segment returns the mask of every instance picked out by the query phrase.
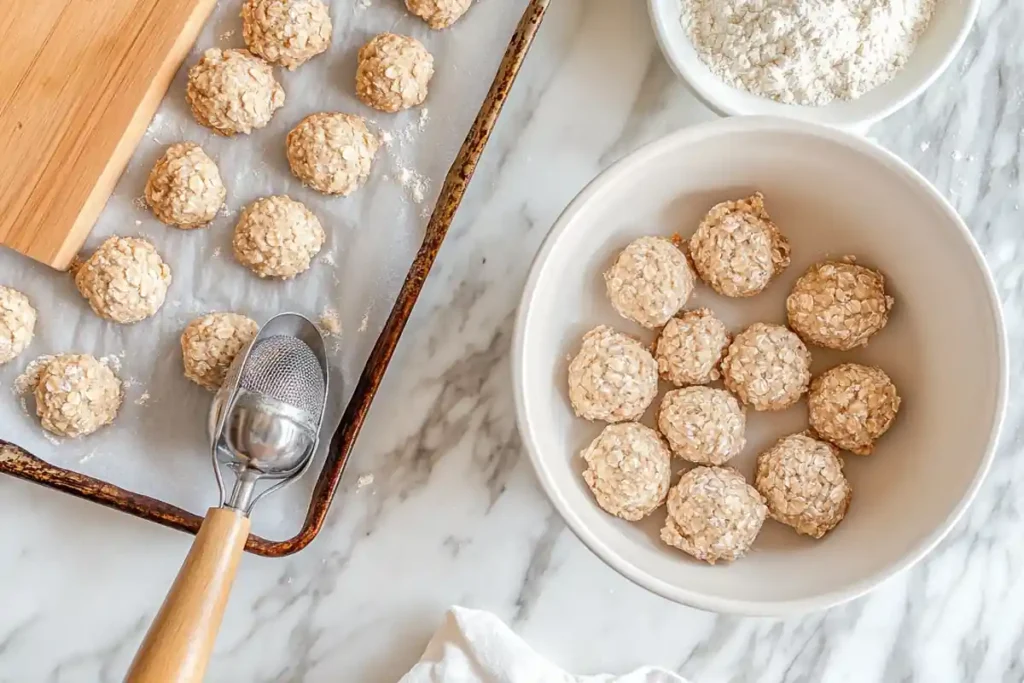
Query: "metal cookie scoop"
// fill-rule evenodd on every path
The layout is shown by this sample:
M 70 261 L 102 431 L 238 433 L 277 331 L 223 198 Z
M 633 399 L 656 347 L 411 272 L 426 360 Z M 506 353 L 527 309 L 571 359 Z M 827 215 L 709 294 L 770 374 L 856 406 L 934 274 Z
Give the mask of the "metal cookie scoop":
M 249 513 L 262 497 L 297 479 L 309 466 L 317 447 L 326 404 L 328 377 L 326 351 L 321 335 L 310 321 L 297 314 L 280 314 L 265 324 L 252 342 L 238 354 L 212 404 L 209 423 L 213 463 L 220 493 L 220 505 L 210 509 L 179 574 L 135 657 L 126 679 L 130 683 L 198 683 L 203 678 L 250 526 Z M 226 489 L 222 468 L 234 476 L 231 492 Z M 270 484 L 258 491 L 263 481 Z

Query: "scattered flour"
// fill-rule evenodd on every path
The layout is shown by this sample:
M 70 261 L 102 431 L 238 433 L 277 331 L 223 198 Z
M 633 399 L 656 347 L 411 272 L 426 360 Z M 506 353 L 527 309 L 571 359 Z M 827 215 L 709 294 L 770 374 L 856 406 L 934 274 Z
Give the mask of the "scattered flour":
M 427 188 L 427 179 L 412 169 L 403 167 L 399 169 L 399 179 L 402 185 L 415 203 L 419 204 L 423 202 Z
M 145 406 L 147 405 L 151 397 L 149 391 L 144 391 L 134 402 L 136 405 Z
M 368 329 L 369 315 L 371 311 L 367 310 L 363 317 L 361 321 L 360 327 L 358 329 L 359 332 L 364 332 Z
M 371 473 L 364 475 L 360 476 L 357 482 L 357 490 L 360 490 L 368 486 L 373 484 L 375 479 L 374 475 Z
M 133 199 L 132 202 L 133 207 L 140 210 L 145 210 L 148 206 L 144 196 L 140 196 Z
M 338 311 L 332 307 L 326 306 L 323 310 L 319 318 L 319 327 L 322 335 L 327 336 L 340 337 L 342 334 L 342 325 Z
M 336 267 L 336 261 L 332 252 L 325 252 L 319 259 L 320 263 L 332 267 Z
M 215 257 L 220 257 L 221 253 L 221 247 L 216 247 L 218 248 L 215 248 L 212 254 Z

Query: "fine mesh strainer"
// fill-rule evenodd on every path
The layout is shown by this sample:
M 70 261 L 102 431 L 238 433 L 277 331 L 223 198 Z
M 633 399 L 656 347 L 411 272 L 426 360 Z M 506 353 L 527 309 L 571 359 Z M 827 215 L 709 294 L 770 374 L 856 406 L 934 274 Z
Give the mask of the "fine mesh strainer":
M 290 313 L 276 316 L 263 326 L 253 341 L 238 354 L 212 404 L 209 423 L 213 466 L 220 492 L 220 505 L 210 509 L 179 574 L 136 656 L 126 679 L 131 683 L 202 680 L 249 530 L 249 515 L 257 500 L 297 479 L 307 469 L 316 450 L 325 409 L 328 386 L 328 368 L 323 339 L 314 325 L 302 316 Z M 225 485 L 224 469 L 235 479 L 230 493 Z

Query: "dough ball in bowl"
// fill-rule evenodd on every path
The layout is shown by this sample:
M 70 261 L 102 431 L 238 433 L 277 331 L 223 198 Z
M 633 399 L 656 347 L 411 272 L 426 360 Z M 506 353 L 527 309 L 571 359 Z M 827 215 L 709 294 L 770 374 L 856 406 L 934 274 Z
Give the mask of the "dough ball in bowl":
M 693 290 L 693 275 L 683 253 L 668 239 L 657 237 L 641 237 L 628 245 L 619 255 L 610 269 L 603 274 L 609 299 L 619 314 L 648 328 L 656 328 L 665 325 L 685 304 Z
M 232 363 L 239 352 L 254 339 L 259 330 L 258 324 L 246 316 L 235 313 L 218 312 L 201 316 L 190 322 L 182 333 L 180 341 L 182 351 L 185 377 L 212 392 L 220 388 Z
M 318 218 L 303 204 L 284 195 L 258 199 L 244 209 L 236 227 L 233 238 L 233 250 L 237 261 L 262 278 L 290 279 L 306 271 L 325 241 L 325 233 Z
M 368 130 L 364 118 L 342 113 L 317 113 L 306 117 L 289 133 L 286 140 L 288 161 L 293 174 L 305 184 L 322 193 L 347 196 L 362 186 L 368 177 L 379 146 L 379 140 Z
M 707 384 L 720 378 L 720 364 L 730 343 L 731 338 L 724 324 L 710 309 L 702 308 L 684 312 L 668 321 L 657 340 L 655 354 L 661 377 L 677 386 Z
M 382 112 L 393 113 L 421 104 L 427 97 L 429 83 L 434 73 L 434 59 L 421 42 L 412 37 L 388 33 L 383 33 L 376 36 L 359 50 L 356 78 L 356 94 L 363 103 Z
M 7 363 L 23 352 L 32 341 L 37 317 L 37 313 L 26 295 L 9 287 L 0 286 L 0 365 Z
M 154 315 L 164 303 L 172 278 L 171 271 L 153 245 L 144 239 L 113 236 L 107 239 L 79 268 L 75 276 L 75 284 L 94 312 L 104 319 L 123 324 L 135 323 Z
M 789 324 L 805 341 L 822 347 L 840 350 L 849 350 L 867 344 L 869 339 L 885 326 L 894 300 L 886 294 L 883 274 L 879 272 L 851 262 L 830 261 L 814 264 L 799 278 L 786 302 Z
M 332 25 L 327 5 L 321 0 L 246 0 L 242 7 L 243 38 L 250 51 L 271 63 L 278 64 L 293 70 L 329 48 L 332 34 Z
M 745 435 L 746 419 L 745 411 L 736 398 L 724 390 L 700 386 L 669 391 L 662 401 L 658 417 L 658 428 L 668 441 L 674 454 L 693 463 L 711 465 L 721 465 L 740 453 L 746 443 Z
M 607 426 L 595 440 L 580 454 L 586 465 L 583 477 L 602 509 L 611 514 L 629 521 L 637 521 L 647 516 L 663 503 L 669 489 L 671 474 L 670 451 L 656 431 L 632 421 Z
M 246 50 L 212 48 L 207 50 L 197 64 L 190 68 L 186 96 L 196 121 L 224 136 L 231 136 L 241 133 L 246 134 L 266 126 L 274 114 L 285 102 L 285 92 L 276 80 L 271 66 Z
M 89 435 L 114 421 L 122 402 L 122 384 L 112 370 L 93 356 L 85 354 L 62 354 L 53 358 L 42 367 L 35 390 L 36 410 L 44 429 L 58 436 L 72 438 Z
M 879 368 L 852 363 L 847 363 L 832 368 L 816 378 L 812 383 L 808 397 L 809 424 L 817 435 L 842 449 L 863 455 L 871 454 L 875 443 L 891 426 L 899 409 L 901 400 L 894 384 L 887 374 Z
M 583 338 L 580 350 L 570 363 L 568 375 L 569 396 L 573 409 L 578 416 L 590 420 L 599 420 L 614 423 L 639 419 L 654 399 L 658 388 L 657 365 L 653 357 L 639 340 L 605 326 L 600 326 L 588 332 Z
M 454 24 L 471 6 L 473 0 L 406 0 L 406 6 L 409 11 L 422 19 L 433 29 L 438 30 L 447 28 Z
M 149 176 L 145 189 L 145 199 L 156 217 L 164 223 L 186 229 L 201 227 L 212 221 L 223 206 L 226 198 L 226 190 L 216 163 L 196 143 L 186 142 L 171 145 L 156 163 Z
M 723 561 L 730 562 L 745 556 L 758 534 L 766 517 L 767 509 L 761 496 L 735 469 L 729 468 L 700 466 L 688 471 L 670 491 L 667 504 L 668 515 L 660 536 L 666 544 L 679 549 L 699 560 L 712 564 Z
M 737 395 L 747 406 L 759 411 L 783 410 L 795 404 L 807 390 L 810 379 L 810 353 L 798 336 L 784 326 L 764 323 L 755 323 L 736 336 L 729 348 L 722 363 L 722 371 L 726 387 Z

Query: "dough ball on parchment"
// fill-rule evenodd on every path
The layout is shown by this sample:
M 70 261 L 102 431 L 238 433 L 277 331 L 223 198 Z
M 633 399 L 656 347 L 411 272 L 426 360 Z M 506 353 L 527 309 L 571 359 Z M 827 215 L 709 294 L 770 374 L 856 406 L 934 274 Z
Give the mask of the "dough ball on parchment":
M 607 292 L 613 306 L 619 314 L 648 328 L 656 328 L 665 325 L 685 304 L 693 290 L 694 278 L 683 252 L 668 239 L 649 236 L 632 241 L 619 255 L 611 267 L 604 274 Z
M 667 503 L 667 520 L 661 532 L 661 539 L 667 544 L 682 550 L 697 559 L 713 564 L 719 561 L 733 561 L 746 554 L 762 527 L 767 511 L 762 496 L 733 468 L 699 466 L 685 473 L 669 493 Z
M 171 271 L 152 244 L 144 239 L 113 236 L 109 238 L 80 266 L 75 275 L 75 284 L 94 312 L 101 317 L 111 321 L 123 324 L 135 323 L 154 315 L 163 304 L 172 279 Z
M 588 420 L 600 420 L 614 423 L 639 419 L 655 398 L 658 386 L 657 365 L 652 355 L 639 340 L 605 326 L 598 326 L 584 335 L 580 351 L 570 363 L 568 377 L 570 401 L 576 414 Z
M 406 7 L 413 14 L 424 20 L 432 29 L 439 30 L 447 28 L 454 24 L 469 8 L 474 0 L 406 0 Z
M 744 404 L 758 411 L 785 409 L 795 404 L 807 390 L 810 379 L 811 355 L 799 337 L 785 326 L 765 323 L 755 323 L 737 335 L 729 347 L 722 363 L 722 373 L 726 387 L 737 395 Z
M 248 134 L 267 125 L 276 110 L 283 106 L 285 101 L 285 91 L 274 78 L 273 69 L 268 63 L 246 50 L 236 49 L 223 50 L 212 48 L 205 51 L 201 59 L 190 69 L 186 97 L 194 116 L 199 123 L 224 136 L 230 136 L 240 133 Z
M 189 142 L 172 144 L 156 163 L 149 176 L 145 189 L 145 199 L 156 217 L 163 222 L 184 229 L 201 227 L 213 220 L 225 202 L 226 190 L 216 164 L 199 145 Z
M 271 63 L 279 64 L 292 71 L 313 57 L 326 51 L 331 43 L 332 25 L 327 5 L 321 0 L 246 0 L 242 7 L 243 37 L 250 51 Z
M 356 94 L 363 103 L 370 107 L 384 112 L 393 113 L 421 104 L 427 98 L 429 82 L 434 74 L 434 59 L 421 42 L 411 37 L 389 33 L 383 33 L 376 36 L 359 50 L 356 78 Z
M 650 514 L 663 503 L 670 485 L 671 471 L 669 450 L 657 432 L 643 425 L 633 422 L 608 425 L 601 433 L 580 455 L 588 467 L 582 474 L 601 508 L 608 513 L 629 521 L 637 521 Z
M 879 368 L 851 363 L 847 363 L 829 369 L 812 382 L 808 397 L 809 422 L 812 429 L 820 437 L 843 449 L 862 455 L 871 454 L 875 441 L 890 428 L 898 412 L 901 400 L 894 384 L 887 374 Z
M 360 187 L 366 180 L 379 147 L 379 140 L 368 130 L 364 118 L 342 113 L 317 113 L 306 117 L 289 133 L 286 140 L 288 161 L 293 174 L 305 184 L 322 193 L 347 196 Z
M 884 277 L 880 272 L 853 263 L 849 261 L 825 262 L 812 265 L 796 282 L 786 302 L 789 324 L 806 342 L 831 349 L 848 350 L 867 344 L 870 338 L 885 326 L 894 300 L 886 294 Z
M 782 438 L 771 448 L 757 457 L 755 487 L 766 499 L 770 516 L 777 521 L 792 527 L 799 533 L 820 538 L 842 521 L 849 506 L 852 490 L 842 471 L 843 463 L 833 445 L 804 434 L 794 434 Z
M 122 402 L 122 384 L 111 369 L 93 356 L 84 354 L 62 354 L 51 358 L 39 372 L 39 378 L 35 388 L 36 410 L 44 429 L 58 436 L 72 438 L 91 434 L 114 420 Z
M 237 355 L 258 333 L 259 327 L 257 323 L 248 317 L 235 313 L 219 312 L 201 316 L 191 321 L 182 333 L 180 341 L 183 355 L 184 373 L 188 379 L 211 391 L 219 389 L 224 380 L 228 370 Z
M 690 241 L 690 256 L 699 277 L 720 294 L 731 297 L 747 297 L 761 292 L 769 283 L 772 278 L 782 272 L 790 263 L 790 245 L 771 220 L 764 206 L 764 197 L 760 192 L 745 199 L 724 202 L 714 206 L 700 224 Z
M 668 321 L 656 342 L 655 354 L 661 377 L 677 386 L 707 384 L 720 378 L 720 363 L 730 343 L 731 338 L 723 322 L 709 309 L 701 308 L 684 312 Z
M 325 239 L 325 233 L 318 219 L 304 204 L 282 195 L 258 199 L 244 209 L 236 226 L 233 238 L 233 250 L 237 260 L 261 278 L 271 278 L 290 279 L 307 270 L 312 260 L 320 250 Z
M 7 363 L 24 351 L 33 339 L 37 313 L 26 295 L 9 287 L 0 286 L 0 365 Z
M 696 386 L 668 391 L 661 403 L 658 418 L 658 428 L 668 441 L 674 454 L 693 463 L 709 465 L 721 465 L 740 453 L 745 445 L 746 414 L 744 409 L 733 395 L 724 390 L 701 386 Z

